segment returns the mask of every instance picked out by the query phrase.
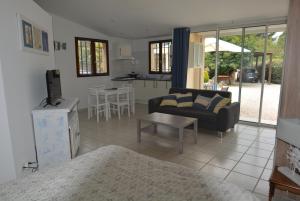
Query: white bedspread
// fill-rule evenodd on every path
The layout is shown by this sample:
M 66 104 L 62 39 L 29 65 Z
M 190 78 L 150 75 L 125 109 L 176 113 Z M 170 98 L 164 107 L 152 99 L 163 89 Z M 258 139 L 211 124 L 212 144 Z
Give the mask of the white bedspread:
M 0 200 L 5 201 L 78 201 L 172 201 L 258 201 L 258 199 L 251 193 L 236 186 L 209 176 L 205 176 L 196 171 L 171 163 L 162 161 L 142 155 L 128 149 L 119 146 L 109 145 L 81 156 L 58 167 L 48 169 L 29 176 L 0 186 Z

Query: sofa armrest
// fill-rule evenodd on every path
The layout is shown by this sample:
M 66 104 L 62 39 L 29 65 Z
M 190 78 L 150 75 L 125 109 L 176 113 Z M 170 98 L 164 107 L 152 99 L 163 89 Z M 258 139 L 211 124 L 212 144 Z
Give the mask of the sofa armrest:
M 153 98 L 148 101 L 148 113 L 152 113 L 157 111 L 156 110 L 159 106 L 160 108 L 160 104 L 163 98 L 164 97 L 155 97 L 157 98 Z
M 233 128 L 235 124 L 239 121 L 240 109 L 240 103 L 236 102 L 235 102 L 231 104 L 220 109 L 220 110 L 217 115 L 217 123 L 218 131 L 224 132 L 230 128 Z

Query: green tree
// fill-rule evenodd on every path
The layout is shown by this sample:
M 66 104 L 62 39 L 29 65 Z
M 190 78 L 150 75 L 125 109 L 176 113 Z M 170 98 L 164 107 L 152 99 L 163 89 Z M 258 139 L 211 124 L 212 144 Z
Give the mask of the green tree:
M 253 34 L 254 33 L 248 34 L 246 32 L 245 38 L 245 42 L 244 44 L 245 48 L 251 51 L 251 53 L 244 53 L 244 61 L 243 66 L 251 68 L 255 67 L 255 62 L 253 58 L 253 52 L 264 52 L 265 41 L 264 39 L 265 37 L 263 33 Z M 277 39 L 273 37 L 277 32 L 273 32 L 268 34 L 267 45 L 267 52 L 272 52 L 273 60 L 273 66 L 278 67 L 282 66 L 284 54 L 284 48 L 286 35 L 286 31 Z M 228 75 L 232 72 L 240 68 L 241 57 L 241 53 L 231 52 L 219 52 L 219 64 L 218 75 Z M 212 78 L 215 73 L 215 59 L 216 55 L 215 52 L 209 52 L 205 54 L 205 67 L 209 69 L 209 77 Z M 240 46 L 242 46 L 242 37 L 238 35 L 234 35 L 232 36 L 224 36 L 220 37 L 220 39 L 233 44 Z M 280 72 L 280 69 L 276 69 L 275 72 Z M 269 62 L 267 59 L 267 63 Z

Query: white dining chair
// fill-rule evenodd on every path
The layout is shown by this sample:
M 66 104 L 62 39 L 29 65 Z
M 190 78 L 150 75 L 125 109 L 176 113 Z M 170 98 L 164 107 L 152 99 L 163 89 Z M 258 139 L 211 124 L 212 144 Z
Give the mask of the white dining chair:
M 116 100 L 114 101 L 110 101 L 110 107 L 111 111 L 115 111 L 118 113 L 118 117 L 120 120 L 121 116 L 121 111 L 126 108 L 128 112 L 128 116 L 130 119 L 130 108 L 129 91 L 129 87 L 119 87 L 117 91 Z
M 131 111 L 134 115 L 135 113 L 135 91 L 133 85 L 134 84 L 125 83 L 121 85 L 123 86 L 121 87 L 128 87 L 129 89 L 129 98 Z
M 98 87 L 93 87 L 88 89 L 88 119 L 91 119 L 93 115 L 94 110 L 95 111 L 97 118 L 97 122 L 99 122 L 99 115 L 103 116 L 102 115 L 102 113 L 105 117 L 107 121 L 110 116 L 110 111 L 109 102 L 106 101 L 103 91 L 105 88 L 105 86 L 96 86 Z

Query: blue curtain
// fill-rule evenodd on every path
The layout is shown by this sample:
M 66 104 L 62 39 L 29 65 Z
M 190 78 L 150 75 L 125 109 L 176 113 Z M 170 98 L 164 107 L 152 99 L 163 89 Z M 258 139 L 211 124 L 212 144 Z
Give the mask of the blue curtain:
M 190 29 L 188 28 L 175 28 L 173 32 L 173 48 L 172 69 L 172 87 L 181 88 L 186 88 L 187 71 L 188 65 L 188 59 L 189 45 Z

